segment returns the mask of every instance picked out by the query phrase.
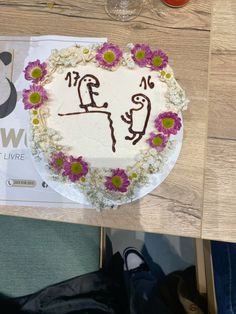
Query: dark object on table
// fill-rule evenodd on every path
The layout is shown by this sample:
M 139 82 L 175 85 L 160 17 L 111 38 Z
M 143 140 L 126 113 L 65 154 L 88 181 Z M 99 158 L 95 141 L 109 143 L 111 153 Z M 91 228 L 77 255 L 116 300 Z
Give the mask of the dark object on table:
M 162 0 L 162 2 L 163 2 L 169 6 L 174 7 L 181 7 L 187 4 L 190 0 Z

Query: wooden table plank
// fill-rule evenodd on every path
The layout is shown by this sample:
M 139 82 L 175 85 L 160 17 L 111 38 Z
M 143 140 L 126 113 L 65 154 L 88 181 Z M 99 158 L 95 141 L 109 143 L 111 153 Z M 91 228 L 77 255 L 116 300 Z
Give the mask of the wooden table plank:
M 205 183 L 205 190 L 202 232 L 203 238 L 230 241 L 236 241 L 236 166 L 236 95 L 236 2 L 233 0 L 224 1 L 223 6 L 221 0 L 214 0 L 213 5 L 212 53 L 210 80 L 209 85 L 209 126 Z
M 231 50 L 228 55 L 224 52 L 223 54 L 219 52 L 212 55 L 210 81 L 209 111 L 209 130 L 208 137 L 227 139 L 236 139 L 236 122 L 235 124 L 236 111 L 236 49 L 233 55 Z M 235 40 L 236 38 L 236 32 L 235 34 Z
M 222 6 L 222 1 L 218 0 L 213 2 L 213 19 L 211 53 L 212 54 L 209 91 L 209 131 L 208 136 L 210 137 L 236 139 L 236 129 L 235 125 L 236 109 L 236 59 L 236 2 L 233 0 L 226 0 Z
M 31 33 L 39 28 L 42 34 L 48 34 L 48 27 L 52 27 L 55 21 L 67 21 L 67 26 L 65 22 L 64 29 L 58 29 L 58 23 L 56 23 L 54 33 L 59 35 L 73 31 L 75 26 L 79 32 L 80 27 L 89 24 L 88 31 L 90 27 L 94 27 L 94 21 L 109 21 L 111 25 L 118 25 L 121 30 L 132 29 L 145 31 L 145 29 L 151 27 L 154 31 L 156 27 L 164 28 L 202 30 L 209 31 L 210 27 L 211 6 L 209 1 L 195 0 L 187 6 L 179 10 L 175 10 L 166 6 L 158 0 L 145 0 L 141 14 L 138 18 L 128 23 L 124 23 L 112 20 L 105 12 L 105 0 L 96 0 L 96 4 L 91 0 L 77 0 L 38 1 L 26 0 L 22 1 L 16 0 L 0 0 L 1 18 L 6 19 L 11 16 L 15 18 L 21 18 L 20 22 L 8 25 L 9 31 L 5 34 L 9 36 L 9 32 L 16 31 L 14 25 L 23 25 L 28 23 L 32 28 Z M 35 15 L 42 19 L 44 15 L 47 21 L 46 28 L 44 23 L 41 30 L 39 21 L 35 22 Z M 17 30 L 17 35 L 20 32 L 25 32 L 25 28 Z M 110 29 L 101 29 L 102 32 L 110 32 Z M 54 3 L 52 9 L 48 3 Z M 24 21 L 22 21 L 22 12 L 24 17 Z M 96 30 L 100 31 L 98 26 Z M 80 25 L 78 30 L 78 24 Z
M 191 102 L 189 109 L 184 115 L 184 141 L 180 157 L 174 169 L 165 181 L 155 191 L 139 201 L 130 205 L 122 206 L 117 210 L 105 211 L 101 213 L 85 209 L 54 209 L 18 207 L 13 206 L 0 208 L 0 213 L 5 214 L 35 218 L 105 226 L 117 228 L 148 231 L 196 237 L 200 237 L 203 196 L 203 184 L 205 145 L 207 126 L 207 94 L 210 36 L 211 1 L 199 0 L 193 1 L 185 7 L 177 10 L 158 3 L 155 10 L 151 4 L 146 4 L 140 16 L 131 22 L 124 23 L 111 20 L 104 11 L 104 1 L 83 0 L 77 1 L 55 1 L 54 7 L 50 9 L 45 1 L 0 1 L 0 27 L 2 35 L 56 34 L 78 36 L 107 37 L 110 41 L 115 42 L 124 47 L 127 42 L 143 42 L 150 43 L 153 48 L 161 48 L 169 54 L 171 65 L 174 69 L 178 80 L 185 89 Z
M 205 187 L 205 196 L 203 222 L 203 237 L 205 238 L 236 242 L 236 192 L 236 169 L 235 165 L 236 157 L 236 142 L 231 140 L 209 139 L 208 142 L 208 152 L 206 168 Z

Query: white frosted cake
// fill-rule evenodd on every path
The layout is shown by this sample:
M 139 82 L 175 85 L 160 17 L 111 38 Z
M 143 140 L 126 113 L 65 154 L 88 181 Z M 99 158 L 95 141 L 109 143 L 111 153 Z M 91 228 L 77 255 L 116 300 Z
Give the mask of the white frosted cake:
M 162 172 L 164 166 L 168 161 L 168 156 L 175 147 L 175 139 L 183 124 L 181 111 L 186 109 L 188 102 L 183 91 L 174 78 L 174 74 L 168 63 L 168 58 L 162 50 L 151 50 L 147 44 L 129 44 L 125 53 L 116 45 L 106 43 L 100 46 L 86 47 L 75 46 L 60 50 L 53 50 L 47 61 L 37 60 L 29 63 L 24 70 L 25 78 L 32 81 L 32 85 L 23 91 L 23 101 L 25 108 L 30 111 L 31 123 L 31 147 L 34 158 L 43 164 L 44 179 L 60 193 L 75 201 L 93 206 L 97 208 L 112 207 L 137 199 L 140 191 L 150 184 L 152 177 Z

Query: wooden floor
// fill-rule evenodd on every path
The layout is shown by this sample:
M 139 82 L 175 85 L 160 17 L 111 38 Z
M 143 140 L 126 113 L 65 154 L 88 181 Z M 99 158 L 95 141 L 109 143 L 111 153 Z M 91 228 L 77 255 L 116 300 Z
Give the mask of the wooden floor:
M 152 48 L 161 48 L 169 55 L 170 65 L 174 68 L 176 77 L 184 88 L 191 102 L 188 110 L 184 115 L 184 142 L 180 157 L 174 169 L 165 181 L 154 191 L 138 202 L 121 207 L 115 211 L 106 211 L 99 213 L 91 209 L 54 209 L 22 207 L 0 207 L 0 213 L 20 216 L 105 226 L 117 228 L 148 231 L 186 236 L 235 240 L 236 236 L 236 209 L 235 189 L 236 185 L 235 148 L 236 131 L 234 119 L 236 115 L 235 64 L 235 48 L 236 8 L 234 0 L 214 0 L 193 0 L 186 6 L 180 9 L 169 8 L 157 0 L 146 0 L 140 16 L 131 22 L 124 23 L 111 20 L 104 12 L 104 0 L 50 1 L 55 5 L 49 5 L 44 1 L 0 1 L 0 35 L 30 35 L 52 34 L 76 36 L 107 37 L 109 41 L 125 46 L 129 41 L 151 43 Z

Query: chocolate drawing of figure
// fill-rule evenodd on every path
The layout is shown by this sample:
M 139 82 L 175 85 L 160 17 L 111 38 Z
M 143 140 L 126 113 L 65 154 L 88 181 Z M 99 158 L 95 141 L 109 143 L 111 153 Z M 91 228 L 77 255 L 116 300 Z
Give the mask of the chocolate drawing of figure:
M 150 99 L 145 95 L 140 93 L 132 96 L 132 101 L 136 106 L 136 107 L 129 110 L 129 112 L 125 112 L 125 114 L 121 116 L 121 119 L 126 123 L 130 125 L 128 129 L 128 130 L 131 134 L 130 136 L 126 136 L 125 139 L 128 140 L 133 141 L 132 144 L 135 145 L 140 141 L 144 134 L 145 134 L 149 119 L 151 110 L 151 104 Z
M 94 91 L 94 88 L 99 88 L 100 84 L 99 80 L 94 75 L 90 74 L 85 74 L 80 80 L 78 86 L 78 92 L 80 103 L 79 107 L 85 110 L 83 111 L 72 112 L 66 113 L 58 113 L 58 116 L 71 116 L 76 115 L 95 114 L 99 114 L 105 115 L 109 124 L 110 132 L 112 143 L 112 151 L 115 152 L 116 150 L 116 140 L 112 117 L 111 112 L 103 110 L 97 110 L 97 108 L 107 108 L 109 103 L 105 102 L 100 106 L 97 105 L 94 99 L 94 96 L 98 96 L 100 94 L 96 91 Z M 71 72 L 68 72 L 66 76 L 65 80 L 69 79 L 68 87 L 72 87 L 71 80 Z M 79 78 L 79 74 L 76 75 L 76 79 Z M 93 108 L 89 110 L 89 107 Z M 72 86 L 76 86 L 75 84 Z
M 94 91 L 95 88 L 99 88 L 100 87 L 100 83 L 98 79 L 94 75 L 90 74 L 85 74 L 80 80 L 78 86 L 78 93 L 80 101 L 80 108 L 85 109 L 86 113 L 87 112 L 89 111 L 88 107 L 103 108 L 107 108 L 108 104 L 105 102 L 103 105 L 99 106 L 95 103 L 94 96 L 98 96 L 100 94 L 96 91 Z

